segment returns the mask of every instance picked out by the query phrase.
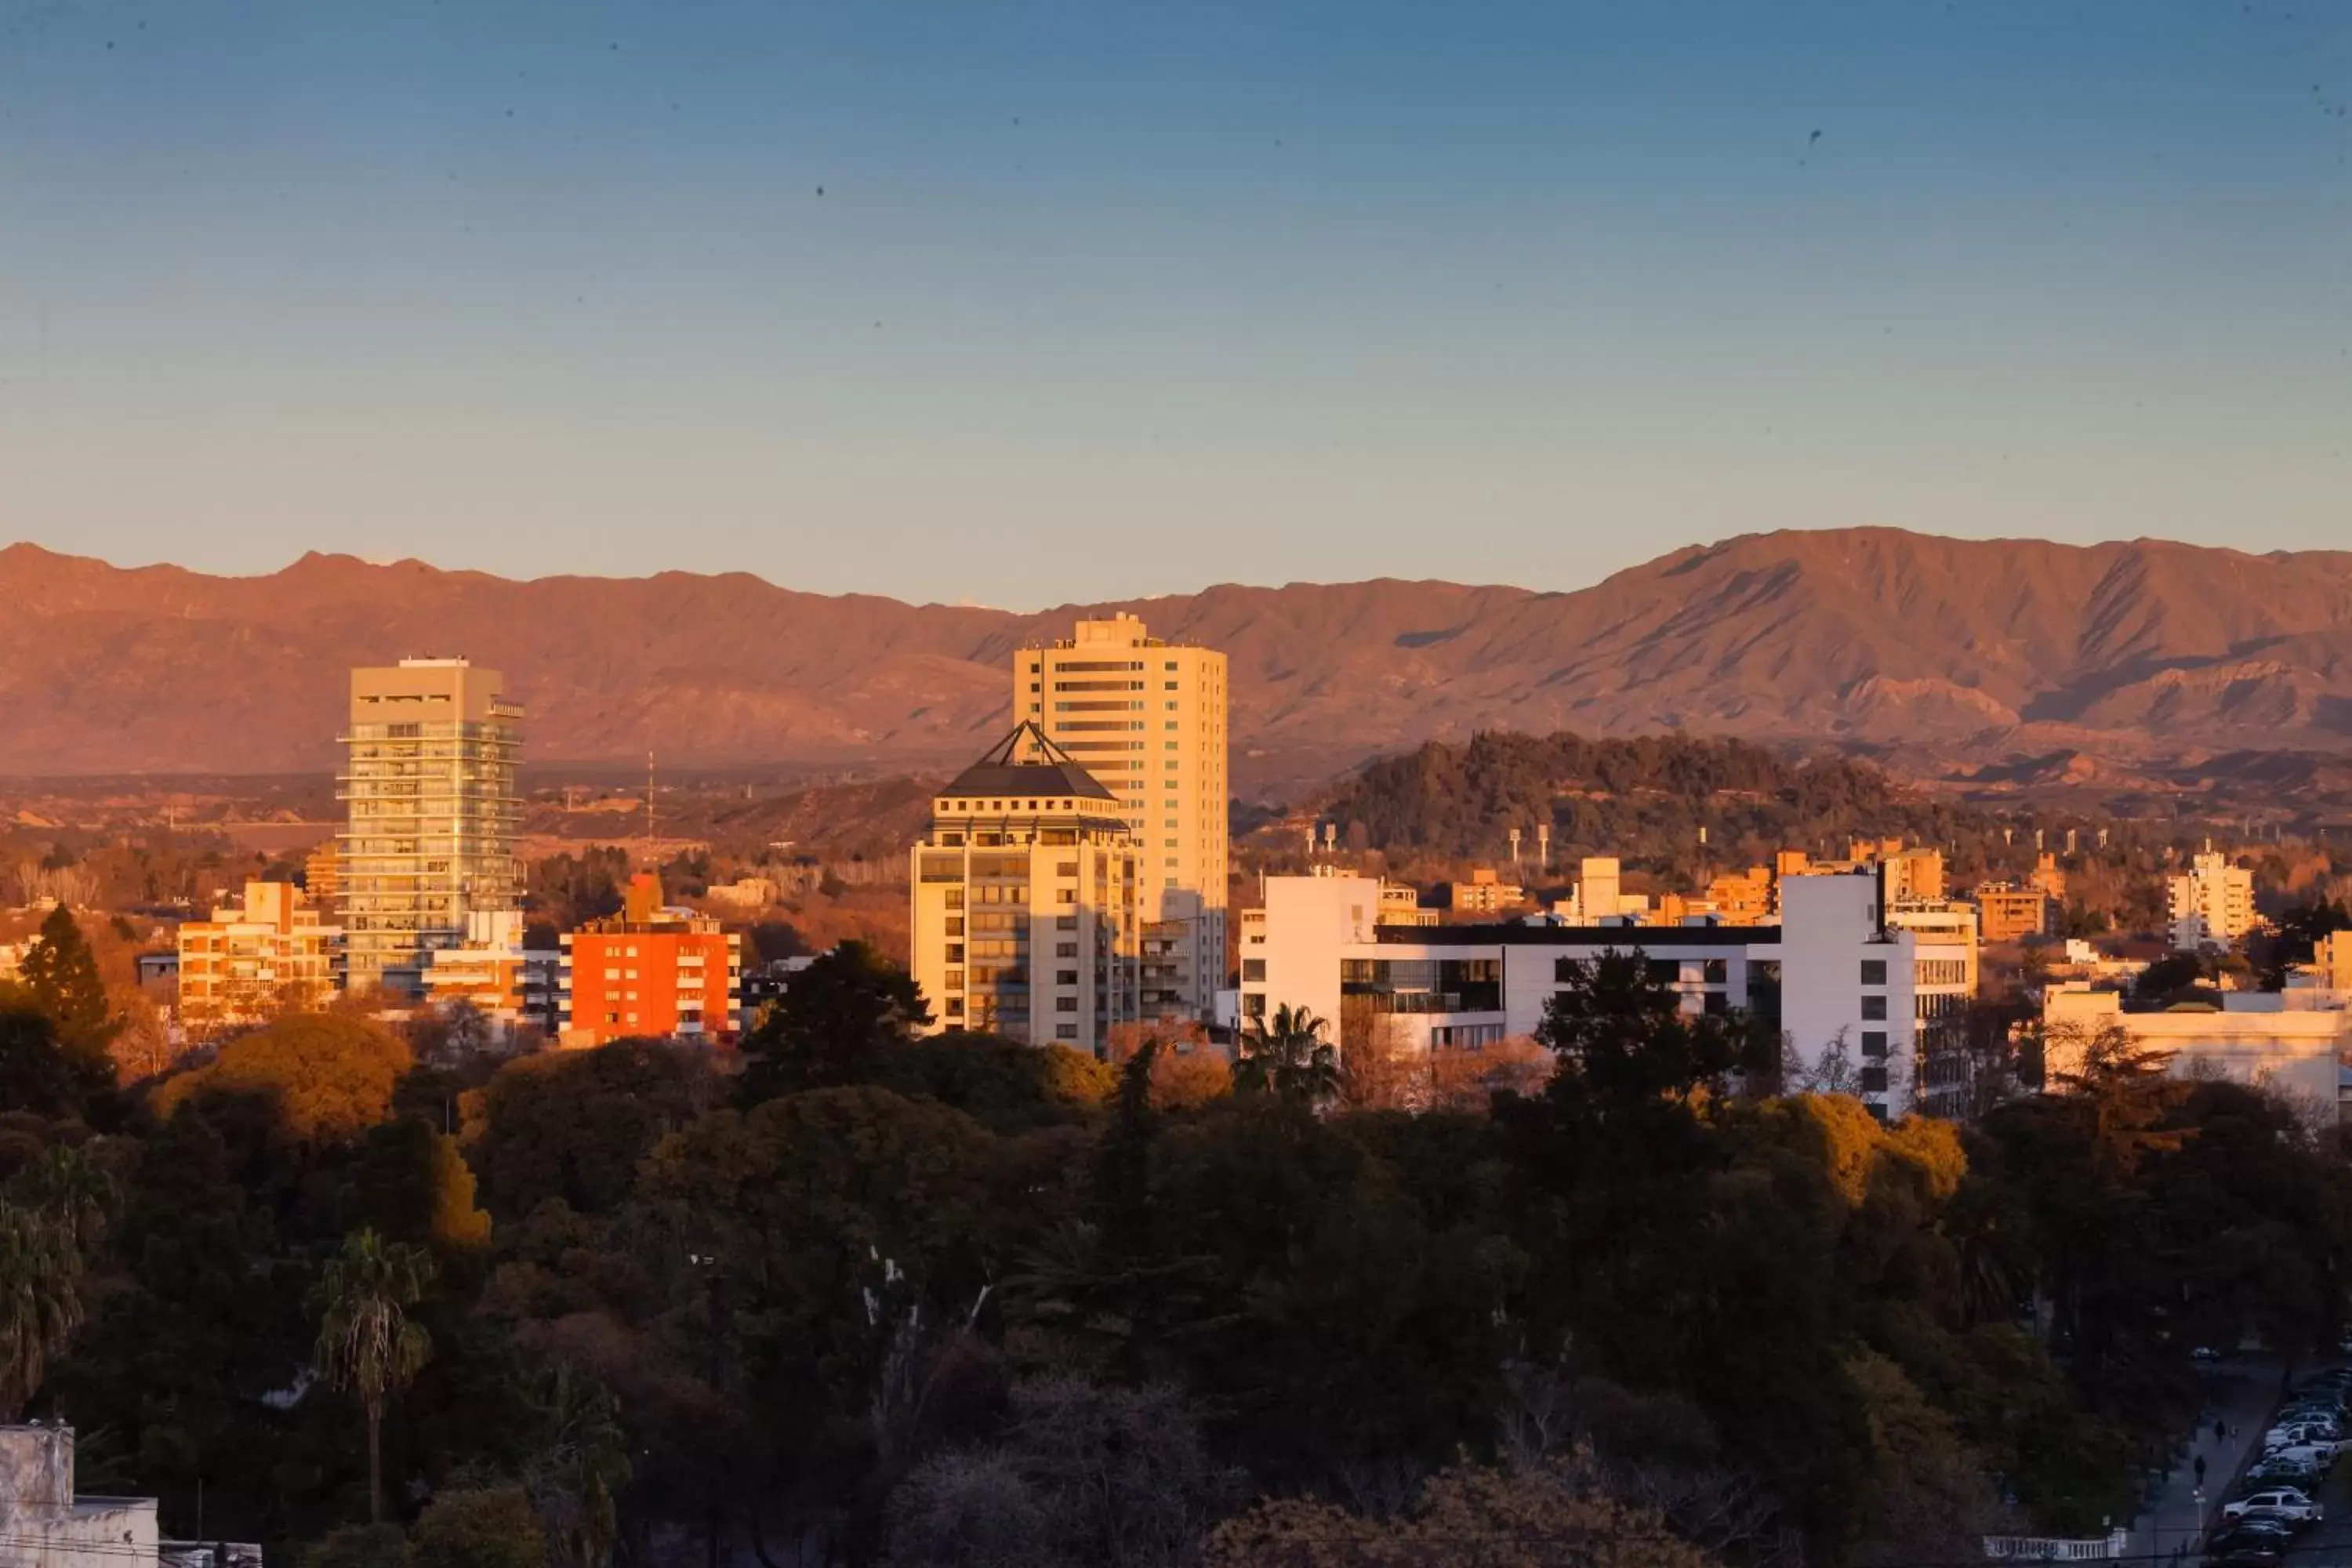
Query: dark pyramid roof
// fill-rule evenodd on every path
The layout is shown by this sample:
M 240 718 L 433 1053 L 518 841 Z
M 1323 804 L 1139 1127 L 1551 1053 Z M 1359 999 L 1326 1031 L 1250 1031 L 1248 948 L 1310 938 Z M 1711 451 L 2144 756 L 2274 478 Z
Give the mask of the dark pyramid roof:
M 943 797 L 1041 796 L 1074 797 L 1116 803 L 1113 794 L 1030 721 L 1024 721 L 995 746 L 939 793 Z

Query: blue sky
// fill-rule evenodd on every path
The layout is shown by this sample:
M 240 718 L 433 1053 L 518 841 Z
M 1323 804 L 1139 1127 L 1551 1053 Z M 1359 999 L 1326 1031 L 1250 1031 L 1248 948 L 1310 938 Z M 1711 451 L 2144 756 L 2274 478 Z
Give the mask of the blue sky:
M 2081 540 L 2156 534 L 2258 549 L 2352 545 L 2352 5 L 2200 4 L 501 4 L 495 0 L 0 0 L 0 534 L 118 560 L 266 572 L 311 547 L 517 574 L 748 570 L 796 587 L 1028 606 L 1242 582 L 1403 575 L 1570 588 L 1677 545 L 1770 528 L 1863 524 Z

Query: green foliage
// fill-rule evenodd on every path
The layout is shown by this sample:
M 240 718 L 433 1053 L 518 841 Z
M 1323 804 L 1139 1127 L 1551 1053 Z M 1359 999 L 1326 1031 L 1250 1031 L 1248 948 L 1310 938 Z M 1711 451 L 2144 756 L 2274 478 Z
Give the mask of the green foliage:
M 475 1205 L 477 1181 L 454 1140 L 414 1118 L 402 1118 L 370 1129 L 352 1173 L 352 1226 L 373 1230 L 389 1240 L 426 1247 L 444 1258 L 478 1252 L 488 1245 L 491 1232 L 490 1215 Z
M 209 1117 L 249 1121 L 267 1128 L 273 1139 L 311 1149 L 354 1142 L 391 1113 L 396 1084 L 413 1062 L 408 1047 L 391 1033 L 370 1020 L 341 1014 L 296 1014 L 229 1042 L 212 1063 L 168 1079 L 156 1090 L 152 1105 L 158 1117 L 168 1118 L 183 1104 L 200 1103 Z
M 619 1206 L 630 1192 L 638 1163 L 664 1135 L 690 1124 L 719 1098 L 706 1053 L 655 1041 L 625 1040 L 588 1051 L 544 1053 L 504 1065 L 483 1089 L 466 1098 L 466 1152 L 493 1213 L 517 1218 L 552 1199 L 583 1213 L 602 1213 Z
M 303 1568 L 408 1568 L 408 1546 L 404 1531 L 397 1524 L 347 1525 L 334 1530 L 317 1540 L 303 1555 Z
M 1243 1037 L 1232 1076 L 1236 1094 L 1271 1095 L 1286 1102 L 1315 1108 L 1339 1098 L 1342 1082 L 1337 1050 L 1328 1038 L 1326 1024 L 1307 1009 L 1285 1004 L 1268 1018 L 1255 1021 Z
M 372 1523 L 382 1520 L 379 1430 L 385 1400 L 412 1382 L 432 1354 L 432 1340 L 422 1325 L 409 1320 L 406 1312 L 418 1303 L 434 1271 L 430 1258 L 422 1249 L 399 1242 L 386 1243 L 371 1229 L 349 1235 L 337 1256 L 328 1261 L 311 1301 L 320 1320 L 314 1360 L 319 1375 L 331 1386 L 352 1390 L 359 1398 L 366 1414 L 370 1455 L 369 1499 Z
M 86 1062 L 59 1043 L 56 1021 L 20 987 L 0 987 L 0 1112 L 26 1112 L 43 1118 L 76 1115 L 95 1086 Z
M 794 975 L 782 996 L 740 1047 L 747 1064 L 741 1083 L 747 1103 L 803 1089 L 834 1087 L 870 1080 L 877 1058 L 887 1048 L 908 1042 L 914 1029 L 929 1022 L 929 1012 L 912 977 L 864 942 L 845 941 Z
M 1781 845 L 1842 844 L 1849 835 L 1900 834 L 1917 842 L 1943 843 L 1984 826 L 1970 815 L 1911 795 L 1867 764 L 1832 756 L 1801 763 L 1751 742 L 1671 736 L 1594 740 L 1565 731 L 1547 737 L 1486 731 L 1462 744 L 1437 742 L 1371 763 L 1322 813 L 1334 821 L 1362 824 L 1369 847 L 1391 852 L 1422 851 L 1452 858 L 1492 854 L 1505 826 L 1550 823 L 1557 857 L 1604 854 L 1678 866 L 1694 856 L 1701 826 L 1719 854 L 1766 858 Z
M 17 1420 L 29 1398 L 41 1387 L 50 1360 L 62 1350 L 83 1319 L 79 1296 L 82 1261 L 64 1229 L 47 1215 L 7 1202 L 0 1202 L 0 1419 Z
M 410 1568 L 547 1568 L 548 1555 L 542 1526 L 527 1496 L 519 1486 L 490 1489 L 451 1490 L 438 1494 L 418 1517 L 408 1538 Z
M 19 963 L 19 979 L 38 1007 L 54 1021 L 60 1044 L 72 1056 L 93 1064 L 105 1062 L 107 1047 L 121 1027 L 120 1019 L 113 1017 L 93 952 L 70 911 L 61 903 L 46 916 L 36 940 L 28 946 Z

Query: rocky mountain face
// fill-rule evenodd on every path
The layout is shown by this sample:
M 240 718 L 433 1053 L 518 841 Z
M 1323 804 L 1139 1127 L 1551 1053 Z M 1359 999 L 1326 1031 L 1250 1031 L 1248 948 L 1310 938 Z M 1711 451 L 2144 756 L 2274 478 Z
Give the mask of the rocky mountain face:
M 0 551 L 0 773 L 39 774 L 328 770 L 351 667 L 418 653 L 463 654 L 499 668 L 530 711 L 527 756 L 540 762 L 640 761 L 650 747 L 670 766 L 940 767 L 979 752 L 1006 721 L 1009 653 L 1024 641 L 1065 634 L 1078 613 L 1132 609 L 1160 636 L 1221 647 L 1232 658 L 1236 775 L 1245 785 L 1326 777 L 1371 755 L 1487 729 L 1604 734 L 1666 731 L 1917 749 L 1978 758 L 2352 749 L 2352 552 L 2255 554 L 2147 541 L 2076 547 L 2031 541 L 1959 541 L 1873 529 L 1758 535 L 1679 551 L 1570 594 L 1411 581 L 1244 587 L 1031 615 L 797 593 L 747 574 L 520 580 L 314 553 L 269 576 L 227 579 L 166 566 L 123 569 L 20 543 Z

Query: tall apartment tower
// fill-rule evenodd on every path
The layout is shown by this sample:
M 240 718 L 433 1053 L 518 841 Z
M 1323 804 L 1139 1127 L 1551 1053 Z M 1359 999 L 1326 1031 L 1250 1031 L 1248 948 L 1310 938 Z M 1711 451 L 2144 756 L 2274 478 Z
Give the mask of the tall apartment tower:
M 910 970 L 933 1012 L 933 1028 L 982 1030 L 1034 1044 L 1057 1043 L 1104 1055 L 1112 1027 L 1132 1020 L 1138 849 L 1109 789 L 1025 721 L 935 796 L 928 832 L 910 850 Z
M 1208 1018 L 1225 974 L 1228 859 L 1227 661 L 1221 652 L 1152 639 L 1139 617 L 1122 612 L 1108 619 L 1080 619 L 1072 637 L 1018 651 L 1013 661 L 1013 718 L 1033 723 L 1110 790 L 1139 846 L 1139 910 L 1143 921 L 1139 1010 L 1146 1018 Z
M 349 818 L 340 839 L 341 902 L 350 988 L 376 986 L 419 995 L 428 952 L 463 943 L 471 913 L 517 908 L 520 874 L 512 846 L 520 815 L 514 780 L 523 710 L 502 696 L 500 674 L 457 658 L 409 658 L 393 667 L 352 670 L 346 767 L 338 783 Z

